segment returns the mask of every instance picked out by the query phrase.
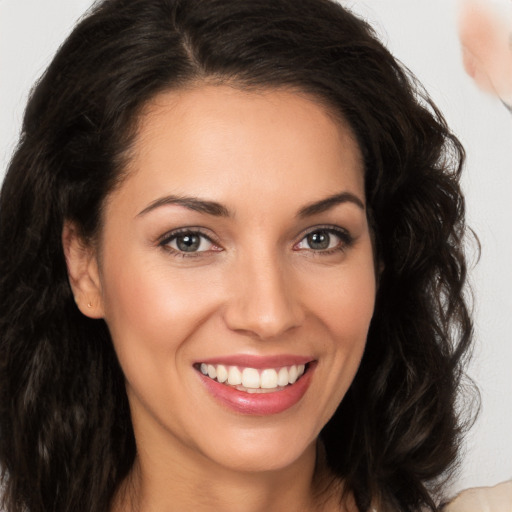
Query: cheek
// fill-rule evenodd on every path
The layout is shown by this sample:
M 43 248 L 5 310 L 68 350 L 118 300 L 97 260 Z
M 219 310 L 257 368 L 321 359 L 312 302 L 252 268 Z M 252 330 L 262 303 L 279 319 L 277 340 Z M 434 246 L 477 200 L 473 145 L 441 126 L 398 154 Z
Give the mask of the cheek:
M 178 272 L 163 260 L 155 262 L 155 257 L 149 258 L 136 252 L 132 255 L 113 255 L 104 261 L 104 275 L 109 277 L 103 283 L 103 294 L 106 320 L 118 359 L 125 376 L 134 422 L 146 417 L 146 413 L 140 414 L 141 408 L 158 417 L 161 424 L 168 424 L 168 411 L 187 410 L 189 404 L 181 399 L 183 395 L 168 392 L 174 389 L 186 390 L 189 384 L 187 373 L 190 369 L 190 340 L 195 332 L 205 323 L 215 309 L 213 304 L 216 299 L 211 293 L 204 293 L 204 276 L 199 273 Z M 193 416 L 193 410 L 189 410 L 183 417 Z M 115 264 L 121 260 L 123 264 Z
M 332 273 L 323 282 L 319 281 L 309 283 L 308 289 L 311 290 L 311 300 L 317 317 L 321 319 L 334 338 L 347 347 L 353 344 L 364 344 L 374 309 L 376 289 L 376 282 L 372 255 L 370 255 L 354 264 L 348 265 L 336 273 Z
M 103 294 L 105 315 L 117 352 L 129 349 L 138 352 L 158 350 L 158 353 L 175 352 L 192 331 L 206 319 L 214 308 L 215 297 L 210 293 L 205 293 L 205 283 L 200 273 L 178 272 L 164 261 L 155 263 L 155 258 L 147 258 L 136 254 L 131 258 L 125 254 L 122 259 L 117 259 L 115 255 L 104 263 L 105 274 L 109 278 L 103 282 Z M 122 266 L 114 263 L 118 261 L 123 261 Z
M 326 391 L 322 408 L 326 413 L 321 416 L 323 422 L 327 421 L 337 408 L 353 380 L 358 369 L 365 347 L 369 327 L 374 311 L 376 283 L 372 251 L 364 251 L 358 254 L 358 258 L 350 261 L 337 272 L 331 274 L 330 279 L 323 282 L 324 286 L 308 287 L 315 290 L 309 299 L 314 306 L 315 317 L 320 320 L 325 336 L 320 336 L 317 343 L 322 365 L 321 372 L 323 386 Z M 322 284 L 317 280 L 317 285 Z

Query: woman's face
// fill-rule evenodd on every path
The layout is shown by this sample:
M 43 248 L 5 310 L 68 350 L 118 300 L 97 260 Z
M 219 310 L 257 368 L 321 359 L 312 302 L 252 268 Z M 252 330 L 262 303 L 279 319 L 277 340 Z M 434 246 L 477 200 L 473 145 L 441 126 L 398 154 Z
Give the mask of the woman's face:
M 314 441 L 344 396 L 358 369 L 374 307 L 375 277 L 371 238 L 365 210 L 364 179 L 360 152 L 349 129 L 306 96 L 284 91 L 246 92 L 223 86 L 207 86 L 159 95 L 145 111 L 125 181 L 107 200 L 100 243 L 98 296 L 91 313 L 105 317 L 125 376 L 138 450 L 150 460 L 220 465 L 241 470 L 264 470 L 284 468 L 314 450 Z

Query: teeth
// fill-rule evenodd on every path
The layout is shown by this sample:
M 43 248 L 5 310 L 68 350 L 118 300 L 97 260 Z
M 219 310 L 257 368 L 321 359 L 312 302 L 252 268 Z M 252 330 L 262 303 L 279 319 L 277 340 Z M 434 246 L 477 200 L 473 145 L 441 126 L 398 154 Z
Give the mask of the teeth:
M 278 383 L 278 378 L 276 370 L 272 369 L 264 369 L 261 374 L 261 382 L 260 387 L 266 389 L 272 389 L 277 387 Z
M 217 377 L 217 373 L 216 368 L 212 365 L 208 365 L 207 367 L 208 375 L 211 379 L 215 379 Z
M 225 383 L 248 392 L 263 392 L 261 390 L 268 390 L 281 388 L 294 383 L 304 374 L 306 368 L 304 364 L 278 368 L 269 368 L 260 370 L 253 368 L 246 368 L 240 369 L 236 366 L 215 365 L 202 363 L 199 368 L 202 374 L 221 383 Z
M 278 377 L 278 385 L 280 386 L 284 386 L 288 385 L 289 381 L 289 373 L 287 368 L 284 367 L 279 370 Z
M 242 385 L 246 388 L 260 388 L 260 377 L 259 373 L 256 369 L 252 368 L 245 368 L 242 373 Z
M 235 386 L 238 385 L 242 383 L 242 375 L 238 368 L 231 366 L 233 367 L 229 367 L 228 374 L 228 381 L 227 379 L 228 384 Z
M 225 366 L 223 365 L 218 365 L 217 368 L 217 379 L 219 382 L 224 383 L 228 378 L 228 372 Z

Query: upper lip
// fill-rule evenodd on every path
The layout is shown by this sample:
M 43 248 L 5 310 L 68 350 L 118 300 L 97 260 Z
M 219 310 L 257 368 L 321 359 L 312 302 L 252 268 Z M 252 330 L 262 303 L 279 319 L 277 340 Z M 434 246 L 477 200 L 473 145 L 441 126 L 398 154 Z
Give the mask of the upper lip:
M 207 364 L 216 365 L 220 364 L 228 366 L 235 366 L 259 369 L 270 368 L 278 368 L 288 366 L 306 364 L 313 361 L 314 358 L 307 356 L 285 354 L 270 356 L 265 356 L 245 354 L 238 354 L 234 355 L 231 355 L 215 357 L 204 359 L 196 362 Z

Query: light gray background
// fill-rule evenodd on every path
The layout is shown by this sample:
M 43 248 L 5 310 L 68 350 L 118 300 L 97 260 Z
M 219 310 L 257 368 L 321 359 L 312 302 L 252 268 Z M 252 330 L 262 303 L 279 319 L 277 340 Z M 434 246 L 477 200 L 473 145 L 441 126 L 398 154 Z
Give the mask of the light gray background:
M 483 249 L 480 263 L 470 271 L 475 296 L 476 346 L 470 373 L 480 388 L 482 399 L 481 415 L 468 439 L 460 474 L 452 491 L 476 485 L 490 485 L 512 477 L 512 160 L 512 115 L 495 99 L 480 92 L 463 72 L 456 29 L 456 0 L 353 0 L 342 2 L 369 20 L 393 53 L 418 76 L 446 116 L 450 125 L 467 149 L 467 167 L 463 183 L 467 198 L 469 222 L 480 238 Z M 74 23 L 91 4 L 91 0 L 0 0 L 0 180 L 3 175 L 16 142 L 24 107 L 30 87 L 49 62 L 56 49 L 71 29 Z

